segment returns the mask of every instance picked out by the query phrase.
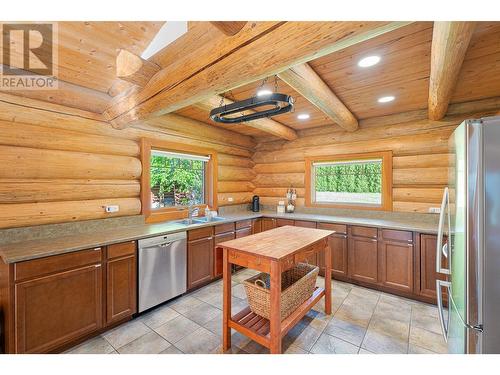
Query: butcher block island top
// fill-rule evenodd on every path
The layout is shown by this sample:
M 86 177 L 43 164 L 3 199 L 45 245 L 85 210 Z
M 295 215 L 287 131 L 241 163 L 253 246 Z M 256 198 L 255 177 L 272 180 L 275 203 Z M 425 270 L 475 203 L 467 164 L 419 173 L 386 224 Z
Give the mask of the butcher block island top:
M 331 314 L 331 283 L 325 283 L 325 288 L 316 287 L 312 295 L 285 319 L 281 321 L 281 274 L 298 263 L 306 261 L 312 255 L 324 250 L 325 279 L 329 281 L 331 273 L 331 251 L 329 251 L 328 238 L 334 231 L 290 226 L 284 226 L 242 238 L 221 243 L 216 246 L 223 249 L 223 350 L 228 351 L 231 346 L 231 329 L 234 329 L 269 349 L 272 354 L 282 353 L 282 339 L 321 298 L 325 296 L 325 314 Z M 232 316 L 231 305 L 231 264 L 238 265 L 270 274 L 270 319 L 264 318 L 252 312 L 249 306 L 245 308 L 236 314 Z
M 253 235 L 240 238 L 224 242 L 219 244 L 220 247 L 231 249 L 273 260 L 281 260 L 297 253 L 334 233 L 333 231 L 326 230 L 292 226 L 287 225 Z

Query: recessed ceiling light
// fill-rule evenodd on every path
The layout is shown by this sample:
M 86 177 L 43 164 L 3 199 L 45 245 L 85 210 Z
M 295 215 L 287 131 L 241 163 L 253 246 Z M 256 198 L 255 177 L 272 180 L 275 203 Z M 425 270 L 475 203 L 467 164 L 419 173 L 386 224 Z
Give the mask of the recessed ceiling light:
M 383 96 L 385 97 L 380 97 L 378 100 L 379 103 L 385 103 L 393 101 L 396 98 L 393 96 Z
M 310 118 L 310 115 L 306 113 L 302 113 L 300 114 L 296 117 L 300 120 L 305 120 Z
M 272 94 L 272 91 L 267 89 L 262 89 L 257 92 L 257 96 L 261 96 L 270 95 Z
M 360 67 L 369 67 L 375 65 L 380 62 L 381 59 L 380 56 L 372 55 L 374 56 L 369 56 L 359 60 L 358 65 Z

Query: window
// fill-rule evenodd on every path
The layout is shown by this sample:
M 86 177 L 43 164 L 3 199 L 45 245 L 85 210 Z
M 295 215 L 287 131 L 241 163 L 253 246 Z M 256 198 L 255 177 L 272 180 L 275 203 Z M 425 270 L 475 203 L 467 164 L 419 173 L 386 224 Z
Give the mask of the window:
M 217 179 L 217 153 L 209 149 L 169 142 L 162 142 L 144 138 L 141 143 L 141 158 L 143 169 L 141 180 L 141 192 L 142 210 L 147 222 L 155 222 L 187 217 L 187 208 L 190 204 L 203 208 L 207 205 L 212 209 L 216 209 L 214 193 L 216 189 Z
M 392 210 L 392 156 L 391 152 L 383 152 L 379 153 L 372 153 L 315 158 L 306 158 L 306 205 L 311 206 L 338 207 L 348 207 L 364 209 Z
M 210 156 L 201 156 L 169 152 L 156 150 L 152 150 L 150 163 L 151 167 L 150 171 L 151 209 L 157 209 L 167 207 L 184 206 L 192 204 L 197 205 L 205 204 L 205 175 L 208 161 L 210 160 Z

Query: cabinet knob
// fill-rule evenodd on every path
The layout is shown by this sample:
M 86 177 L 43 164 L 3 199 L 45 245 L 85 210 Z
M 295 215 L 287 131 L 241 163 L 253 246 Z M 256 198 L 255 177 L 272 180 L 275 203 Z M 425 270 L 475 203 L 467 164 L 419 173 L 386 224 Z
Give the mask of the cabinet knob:
M 92 250 L 97 251 L 101 250 L 101 247 L 97 247 Z

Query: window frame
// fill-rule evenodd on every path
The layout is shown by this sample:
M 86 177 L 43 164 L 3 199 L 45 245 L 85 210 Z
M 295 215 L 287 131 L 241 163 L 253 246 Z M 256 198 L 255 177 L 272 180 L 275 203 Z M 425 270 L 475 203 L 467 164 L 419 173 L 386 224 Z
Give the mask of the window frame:
M 309 157 L 305 157 L 305 207 L 311 207 L 340 208 L 366 210 L 393 211 L 392 188 L 392 151 L 381 151 L 376 152 L 349 154 Z M 381 205 L 354 204 L 336 203 L 320 203 L 313 201 L 313 163 L 318 162 L 326 162 L 357 161 L 372 160 L 375 159 L 382 159 Z
M 165 207 L 156 209 L 152 209 L 151 204 L 151 190 L 150 186 L 151 172 L 151 151 L 155 150 L 169 152 L 183 153 L 202 156 L 209 156 L 210 158 L 206 165 L 204 189 L 205 203 L 200 205 L 194 205 L 200 209 L 200 216 L 203 215 L 203 209 L 208 205 L 211 210 L 217 210 L 217 192 L 218 170 L 217 152 L 212 149 L 189 145 L 175 142 L 163 141 L 147 138 L 141 138 L 141 155 L 142 170 L 141 179 L 141 212 L 145 217 L 146 223 L 151 223 L 186 218 L 188 209 L 176 207 Z

